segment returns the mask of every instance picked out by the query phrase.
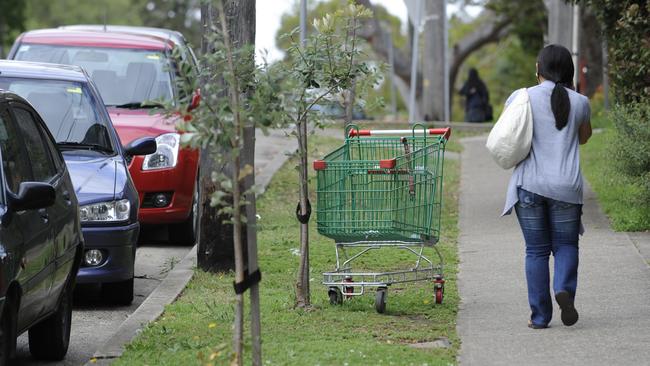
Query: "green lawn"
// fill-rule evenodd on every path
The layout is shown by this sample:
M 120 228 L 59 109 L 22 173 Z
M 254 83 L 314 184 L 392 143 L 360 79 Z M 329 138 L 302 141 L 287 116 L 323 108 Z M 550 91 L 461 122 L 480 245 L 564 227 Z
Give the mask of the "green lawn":
M 342 306 L 330 306 L 325 286 L 321 285 L 321 272 L 333 269 L 335 262 L 333 241 L 317 234 L 313 218 L 311 228 L 311 289 L 313 308 L 309 311 L 294 308 L 294 286 L 299 260 L 297 255 L 299 228 L 294 215 L 297 198 L 297 176 L 293 159 L 277 173 L 263 197 L 257 202 L 260 216 L 258 238 L 260 262 L 263 278 L 261 285 L 263 340 L 263 357 L 266 365 L 443 365 L 454 364 L 460 341 L 455 330 L 459 299 L 456 284 L 457 258 L 459 162 L 446 161 L 444 209 L 440 247 L 446 262 L 446 285 L 444 302 L 440 305 L 434 305 L 432 283 L 419 282 L 406 286 L 394 286 L 389 289 L 386 314 L 377 314 L 374 309 L 374 293 L 345 302 Z M 195 276 L 179 299 L 168 307 L 160 319 L 146 327 L 115 365 L 221 365 L 229 363 L 231 356 L 231 329 L 233 314 L 232 273 L 210 274 L 197 270 Z M 376 255 L 368 258 L 363 264 L 389 267 L 408 263 L 404 254 L 377 251 Z M 321 157 L 341 143 L 335 139 L 315 136 L 311 141 L 311 160 Z M 408 344 L 435 340 L 446 337 L 451 343 L 450 349 L 414 349 Z M 246 364 L 250 364 L 250 349 L 246 348 Z M 427 254 L 434 252 L 427 247 Z
M 595 133 L 587 144 L 581 147 L 582 166 L 583 172 L 596 194 L 602 208 L 609 218 L 613 228 L 617 231 L 639 231 L 650 230 L 650 203 L 641 198 L 642 185 L 616 171 L 612 158 L 610 141 L 615 137 L 614 128 L 603 122 L 598 122 L 606 127 L 599 133 Z

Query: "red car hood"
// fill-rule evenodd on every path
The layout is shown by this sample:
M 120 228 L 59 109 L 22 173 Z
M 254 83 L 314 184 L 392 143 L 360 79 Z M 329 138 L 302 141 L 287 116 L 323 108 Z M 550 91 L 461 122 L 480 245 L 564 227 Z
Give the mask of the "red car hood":
M 175 125 L 178 118 L 166 118 L 160 114 L 156 114 L 150 115 L 148 110 L 112 108 L 107 108 L 113 124 L 118 134 L 123 145 L 127 144 L 133 140 L 140 137 L 155 137 L 165 133 L 176 132 Z

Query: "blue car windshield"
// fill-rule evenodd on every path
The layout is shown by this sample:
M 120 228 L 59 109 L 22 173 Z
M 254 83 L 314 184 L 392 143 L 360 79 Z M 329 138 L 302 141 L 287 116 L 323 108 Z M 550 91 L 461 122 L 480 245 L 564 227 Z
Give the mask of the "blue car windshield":
M 83 145 L 94 147 L 96 151 L 110 152 L 114 151 L 109 133 L 110 123 L 98 109 L 100 105 L 95 101 L 86 85 L 80 82 L 9 77 L 0 77 L 0 89 L 9 90 L 21 96 L 31 103 L 44 121 L 58 144 L 68 146 Z
M 173 102 L 173 89 L 171 69 L 167 56 L 162 51 L 121 48 L 86 47 L 52 45 L 22 44 L 18 49 L 15 56 L 16 60 L 76 65 L 85 68 L 97 86 L 104 102 L 108 106 L 130 106 L 130 108 L 152 104 L 147 102 L 156 101 Z

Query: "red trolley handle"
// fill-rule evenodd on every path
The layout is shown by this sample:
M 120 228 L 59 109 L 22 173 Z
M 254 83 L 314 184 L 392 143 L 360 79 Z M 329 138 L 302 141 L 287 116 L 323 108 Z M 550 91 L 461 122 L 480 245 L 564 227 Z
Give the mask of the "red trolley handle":
M 405 129 L 401 130 L 362 130 L 350 129 L 348 133 L 349 137 L 373 136 L 386 135 L 402 135 L 416 133 L 423 133 L 425 132 L 430 135 L 440 135 L 447 140 L 448 140 L 451 134 L 451 130 L 450 126 L 445 128 L 432 128 L 421 130 L 409 130 Z

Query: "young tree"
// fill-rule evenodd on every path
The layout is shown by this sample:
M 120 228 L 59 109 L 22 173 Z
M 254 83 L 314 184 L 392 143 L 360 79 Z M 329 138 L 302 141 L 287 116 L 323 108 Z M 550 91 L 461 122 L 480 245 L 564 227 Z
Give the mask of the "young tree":
M 167 116 L 182 115 L 182 121 L 177 127 L 182 133 L 181 143 L 201 150 L 202 202 L 207 199 L 208 205 L 202 204 L 201 222 L 204 227 L 221 229 L 216 238 L 206 235 L 202 229 L 199 236 L 199 263 L 211 270 L 219 268 L 209 261 L 220 247 L 229 245 L 233 247 L 235 274 L 235 314 L 233 338 L 233 364 L 239 365 L 243 363 L 243 334 L 244 330 L 243 295 L 247 289 L 251 289 L 251 332 L 253 340 L 253 365 L 261 365 L 261 348 L 258 283 L 261 278 L 257 266 L 254 177 L 254 135 L 256 123 L 269 125 L 274 119 L 273 102 L 268 96 L 268 90 L 274 90 L 276 86 L 263 84 L 276 82 L 268 73 L 256 67 L 254 62 L 255 0 L 232 1 L 220 0 L 213 3 L 207 1 L 202 9 L 204 24 L 204 51 L 199 58 L 200 68 L 196 76 L 188 60 L 183 60 L 176 49 L 174 55 L 178 76 L 178 88 L 183 96 L 180 103 L 166 106 Z M 189 111 L 194 93 L 200 87 L 203 100 L 198 107 Z M 202 251 L 210 251 L 211 255 L 201 255 Z M 224 236 L 232 239 L 220 241 Z
M 318 126 L 323 118 L 314 112 L 314 106 L 339 97 L 354 86 L 357 97 L 362 98 L 377 80 L 376 70 L 361 59 L 360 40 L 357 33 L 361 25 L 361 20 L 371 16 L 371 12 L 362 6 L 351 4 L 314 21 L 314 31 L 308 35 L 305 46 L 301 46 L 297 36 L 298 28 L 282 37 L 289 41 L 287 65 L 282 69 L 285 74 L 281 79 L 286 80 L 283 89 L 286 95 L 283 99 L 283 108 L 287 119 L 291 120 L 296 126 L 294 133 L 298 140 L 300 200 L 296 212 L 300 225 L 300 262 L 296 286 L 296 306 L 301 307 L 310 307 L 309 270 L 309 248 L 308 225 L 311 208 L 308 196 L 307 127 L 307 120 Z

